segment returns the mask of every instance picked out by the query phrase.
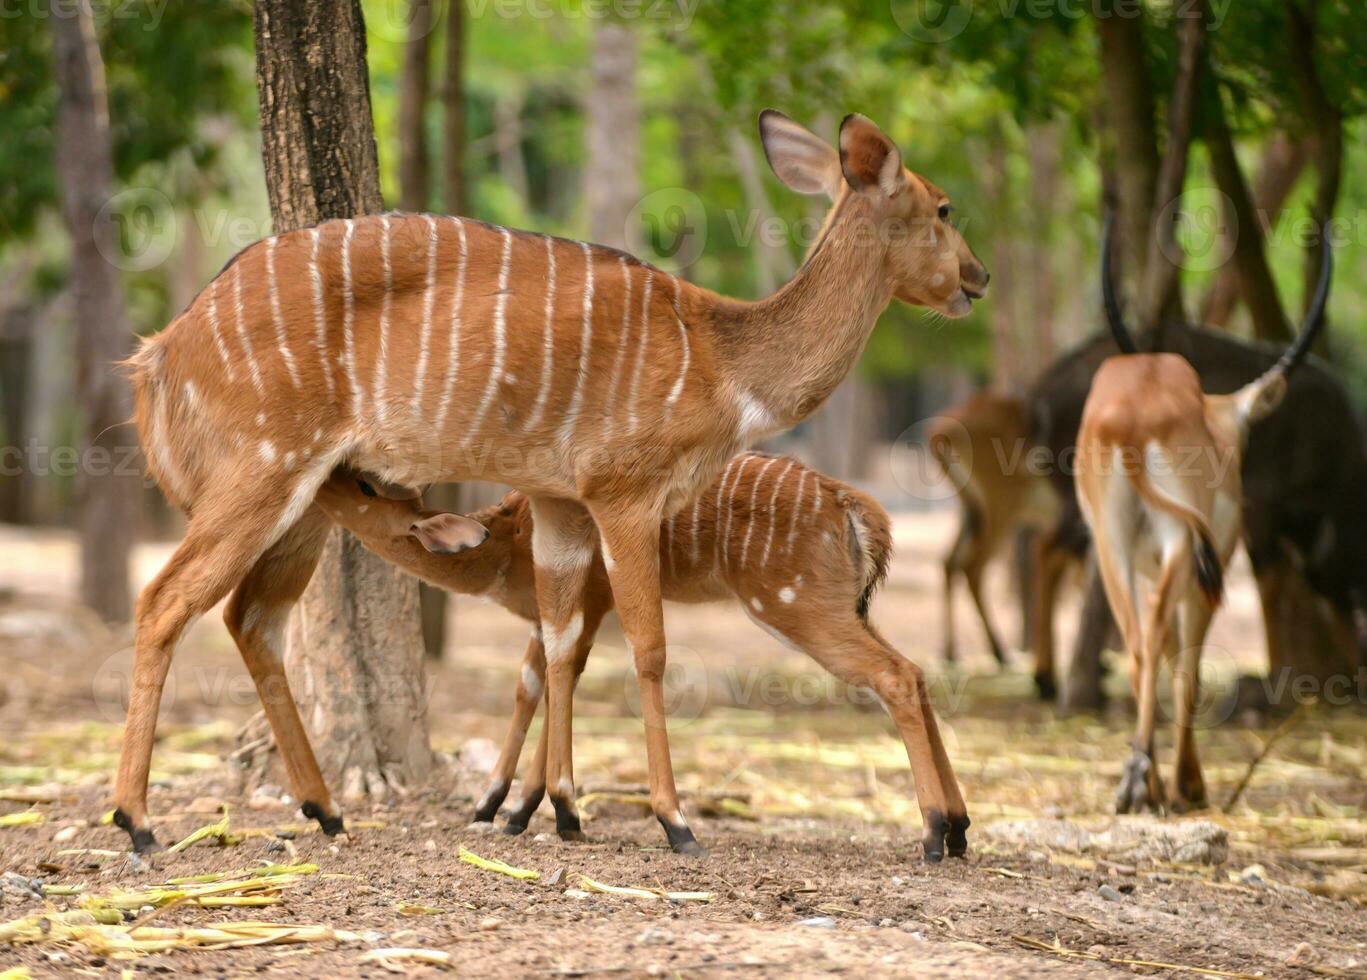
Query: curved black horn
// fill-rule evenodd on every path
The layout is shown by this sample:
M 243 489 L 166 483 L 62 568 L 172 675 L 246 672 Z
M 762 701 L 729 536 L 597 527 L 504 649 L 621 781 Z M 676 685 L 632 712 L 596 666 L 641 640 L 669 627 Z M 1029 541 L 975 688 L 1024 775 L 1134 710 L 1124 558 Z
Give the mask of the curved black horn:
M 1109 212 L 1106 217 L 1103 234 L 1101 265 L 1102 293 L 1107 321 L 1113 336 L 1122 353 L 1133 354 L 1140 352 L 1125 324 L 1115 292 L 1113 278 L 1111 257 L 1113 244 L 1114 212 Z
M 1323 246 L 1320 274 L 1312 300 L 1299 334 L 1277 363 L 1276 370 L 1288 375 L 1304 360 L 1323 324 L 1332 272 L 1332 250 L 1329 233 L 1329 225 L 1327 221 L 1321 228 L 1321 239 Z

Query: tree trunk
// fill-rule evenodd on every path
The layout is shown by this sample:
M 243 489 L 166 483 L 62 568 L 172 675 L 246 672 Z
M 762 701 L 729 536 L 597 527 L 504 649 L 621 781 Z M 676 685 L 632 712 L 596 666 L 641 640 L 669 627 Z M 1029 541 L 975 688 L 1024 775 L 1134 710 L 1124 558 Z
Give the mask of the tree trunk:
M 1151 213 L 1151 230 L 1138 305 L 1140 327 L 1154 332 L 1160 343 L 1159 349 L 1172 349 L 1161 342 L 1168 328 L 1186 323 L 1181 304 L 1178 255 L 1180 251 L 1173 237 L 1174 222 L 1167 219 L 1177 217 L 1186 176 L 1204 56 L 1206 33 L 1203 4 L 1196 2 L 1183 7 L 1176 27 L 1178 40 L 1178 68 L 1167 112 L 1169 127 L 1168 138 L 1158 173 Z
M 348 799 L 414 786 L 424 781 L 431 767 L 416 581 L 364 550 L 351 535 L 334 531 L 291 622 L 286 669 L 325 777 Z M 359 0 L 336 0 L 299 5 L 292 0 L 256 0 L 255 29 L 263 159 L 275 231 L 310 226 L 324 220 L 383 210 L 370 103 L 364 26 Z
M 1293 140 L 1285 133 L 1276 133 L 1269 139 L 1253 190 L 1253 208 L 1264 235 L 1274 226 L 1288 197 L 1307 161 L 1307 146 L 1305 140 Z M 1207 325 L 1222 327 L 1227 325 L 1240 298 L 1238 273 L 1231 263 L 1222 269 L 1202 303 L 1199 315 L 1200 322 Z
M 123 424 L 132 413 L 129 387 L 115 365 L 129 355 L 132 342 L 116 265 L 120 243 L 113 215 L 100 213 L 109 197 L 113 171 L 106 82 L 88 0 L 53 7 L 54 73 L 59 91 L 56 151 L 64 217 L 72 243 L 71 277 L 76 325 L 77 383 L 84 424 L 83 465 L 79 468 L 77 524 L 81 543 L 81 599 L 108 622 L 126 622 L 131 616 L 130 554 L 136 535 L 140 480 L 135 466 L 136 444 L 131 427 Z
M 523 94 L 517 91 L 509 91 L 500 94 L 494 106 L 495 122 L 494 140 L 502 179 L 525 212 L 530 210 L 530 190 L 523 145 L 522 114 L 525 102 Z
M 1308 0 L 1303 4 L 1294 0 L 1285 0 L 1293 77 L 1300 95 L 1303 113 L 1313 137 L 1312 154 L 1317 173 L 1316 191 L 1310 213 L 1317 227 L 1324 227 L 1333 216 L 1342 176 L 1343 148 L 1343 118 L 1340 109 L 1330 101 L 1317 72 L 1314 17 L 1318 6 L 1317 0 Z M 1326 244 L 1322 235 L 1314 234 L 1308 243 L 1304 276 L 1303 309 L 1308 308 L 1315 290 Z M 1327 331 L 1320 335 L 1319 344 L 1323 344 Z
M 627 247 L 626 224 L 629 215 L 640 199 L 639 168 L 640 112 L 636 94 L 637 40 L 633 31 L 624 25 L 608 21 L 595 28 L 592 61 L 592 80 L 587 102 L 588 148 L 586 195 L 592 241 L 620 248 Z
M 1017 248 L 1012 236 L 1004 232 L 993 235 L 989 262 L 992 272 L 993 287 L 990 300 L 993 349 L 992 379 L 994 387 L 1005 392 L 1016 392 L 1022 387 L 1023 375 L 1018 354 L 1016 268 Z M 1006 136 L 1000 126 L 994 126 L 989 138 L 990 142 L 984 174 L 984 194 L 1002 226 L 1010 227 L 1011 193 Z
M 1029 262 L 1031 322 L 1028 327 L 1029 377 L 1036 377 L 1045 366 L 1053 361 L 1058 349 L 1056 326 L 1058 289 L 1054 261 L 1056 253 L 1050 238 L 1055 214 L 1061 212 L 1060 201 L 1063 191 L 1060 178 L 1062 142 L 1065 130 L 1061 123 L 1051 122 L 1031 125 L 1026 131 L 1026 146 L 1030 172 L 1032 221 L 1035 231 L 1034 247 L 1029 250 Z
M 399 154 L 400 208 L 406 211 L 420 212 L 428 209 L 429 158 L 425 138 L 424 118 L 430 91 L 430 45 L 433 12 L 430 0 L 409 0 L 410 18 L 404 52 L 399 104 Z
M 1205 140 L 1209 153 L 1212 172 L 1226 203 L 1225 238 L 1232 246 L 1232 261 L 1238 280 L 1240 293 L 1249 309 L 1256 338 L 1271 341 L 1288 341 L 1291 335 L 1264 250 L 1264 233 L 1240 167 L 1231 135 L 1228 129 L 1219 91 L 1215 91 L 1209 101 L 1212 116 L 1205 124 Z
M 460 0 L 452 0 L 447 5 L 443 97 L 444 132 L 443 179 L 443 204 L 448 214 L 463 215 L 466 209 L 466 193 L 463 157 L 465 147 L 464 80 L 464 3 Z

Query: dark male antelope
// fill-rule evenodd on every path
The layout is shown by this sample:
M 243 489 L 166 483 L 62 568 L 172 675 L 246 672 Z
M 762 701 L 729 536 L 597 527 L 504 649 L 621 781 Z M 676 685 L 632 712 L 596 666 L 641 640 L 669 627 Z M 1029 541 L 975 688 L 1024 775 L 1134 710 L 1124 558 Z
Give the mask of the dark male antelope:
M 943 606 L 945 660 L 952 663 L 956 658 L 956 635 L 953 619 L 953 595 L 955 580 L 962 576 L 973 601 L 994 658 L 1004 667 L 1007 659 L 982 591 L 982 577 L 987 564 L 1003 552 L 1017 531 L 1027 528 L 1048 529 L 1057 519 L 1060 504 L 1047 475 L 1031 465 L 1032 427 L 1028 403 L 1020 397 L 985 391 L 939 413 L 930 426 L 928 450 L 956 489 L 962 513 L 959 530 L 944 563 Z M 1036 681 L 1043 693 L 1052 698 L 1052 669 L 1037 648 Z M 1038 536 L 1032 560 L 1037 568 L 1051 559 L 1041 549 Z M 1052 602 L 1042 615 L 1052 615 Z
M 967 819 L 962 796 L 941 740 L 922 671 L 890 646 L 868 620 L 869 599 L 885 576 L 891 551 L 890 520 L 878 503 L 848 485 L 821 475 L 793 459 L 750 453 L 735 456 L 717 481 L 662 525 L 659 552 L 663 598 L 691 604 L 734 598 L 751 619 L 786 645 L 804 652 L 844 682 L 872 689 L 886 706 L 905 743 L 923 816 L 925 857 L 932 861 L 965 853 Z M 491 822 L 507 796 L 525 738 L 545 688 L 546 658 L 534 585 L 532 516 L 527 498 L 514 490 L 498 504 L 463 517 L 423 510 L 418 502 L 383 499 L 353 474 L 339 473 L 322 486 L 315 503 L 334 521 L 354 533 L 369 550 L 430 583 L 457 593 L 484 596 L 534 624 L 517 684 L 515 710 L 490 787 L 475 809 L 475 822 Z M 579 611 L 583 625 L 571 656 L 575 675 L 582 671 L 602 618 L 614 607 L 611 589 L 601 555 L 594 555 Z M 536 755 L 524 781 L 523 798 L 509 817 L 506 832 L 521 833 L 544 796 L 548 728 L 543 726 Z M 488 529 L 488 541 L 469 551 L 464 543 L 479 536 L 478 525 Z
M 1111 281 L 1109 227 L 1102 253 L 1103 290 L 1108 322 L 1124 355 L 1106 360 L 1097 372 L 1084 408 L 1078 440 L 1076 487 L 1082 513 L 1092 533 L 1105 590 L 1129 655 L 1131 680 L 1138 707 L 1137 738 L 1116 799 L 1118 812 L 1164 807 L 1165 796 L 1154 755 L 1158 660 L 1165 654 L 1173 663 L 1176 757 L 1173 804 L 1182 809 L 1205 806 L 1206 792 L 1192 731 L 1202 647 L 1209 622 L 1221 597 L 1223 572 L 1240 537 L 1243 496 L 1240 465 L 1251 425 L 1275 411 L 1286 393 L 1287 377 L 1306 355 L 1322 322 L 1330 275 L 1328 248 L 1317 291 L 1298 337 L 1272 369 L 1229 395 L 1205 395 L 1196 371 L 1185 359 L 1173 354 L 1139 354 L 1121 316 Z
M 668 748 L 662 683 L 665 661 L 658 544 L 661 523 L 714 481 L 736 451 L 796 423 L 818 407 L 855 364 L 880 313 L 893 296 L 956 318 L 967 314 L 989 276 L 950 222 L 945 193 L 904 167 L 895 145 L 868 119 L 848 115 L 839 129 L 839 151 L 778 112 L 760 116 L 761 139 L 776 175 L 795 191 L 828 195 L 834 202 L 815 245 L 794 278 L 771 297 L 751 303 L 721 297 L 614 250 L 450 217 L 389 215 L 343 220 L 266 239 L 243 250 L 166 330 L 146 342 L 131 361 L 138 431 L 159 484 L 190 515 L 184 542 L 140 597 L 129 712 L 115 793 L 116 819 L 140 849 L 155 846 L 145 803 L 158 702 L 176 642 L 189 622 L 233 590 L 226 617 L 261 695 L 297 797 L 329 834 L 343 829 L 288 691 L 279 653 L 286 616 L 310 577 L 330 523 L 309 504 L 334 468 L 343 463 L 404 487 L 471 478 L 506 482 L 528 494 L 538 605 L 547 657 L 548 787 L 562 837 L 581 836 L 573 794 L 570 702 L 595 531 L 640 682 L 653 809 L 676 851 L 701 852 L 679 809 Z

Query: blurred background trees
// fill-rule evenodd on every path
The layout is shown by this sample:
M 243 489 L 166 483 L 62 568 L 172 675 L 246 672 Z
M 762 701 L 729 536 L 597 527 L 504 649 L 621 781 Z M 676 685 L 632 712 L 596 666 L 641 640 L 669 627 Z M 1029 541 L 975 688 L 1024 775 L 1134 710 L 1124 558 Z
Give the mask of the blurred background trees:
M 1353 0 L 1213 0 L 1192 108 L 1186 185 L 1176 217 L 1152 206 L 1171 147 L 1180 12 L 1173 2 L 1005 5 L 994 0 L 860 0 L 823 6 L 798 0 L 617 3 L 602 5 L 464 0 L 364 0 L 371 94 L 384 204 L 464 213 L 485 220 L 618 244 L 721 292 L 755 297 L 787 277 L 814 236 L 820 211 L 771 180 L 753 131 L 758 110 L 772 104 L 833 138 L 842 114 L 857 109 L 886 126 L 913 169 L 934 177 L 955 201 L 958 220 L 994 272 L 993 291 L 971 319 L 945 324 L 894 304 L 877 330 L 857 376 L 789 443 L 834 475 L 886 483 L 887 454 L 875 452 L 946 401 L 986 382 L 1021 391 L 1059 351 L 1099 328 L 1096 263 L 1104 201 L 1120 206 L 1126 278 L 1136 283 L 1147 262 L 1147 230 L 1162 217 L 1187 257 L 1155 326 L 1183 311 L 1241 335 L 1276 339 L 1299 314 L 1316 254 L 1302 239 L 1313 221 L 1335 213 L 1337 271 L 1325 350 L 1360 402 L 1367 398 L 1367 276 L 1363 120 L 1367 89 L 1367 26 Z M 108 79 L 110 186 L 104 206 L 117 280 L 135 333 L 160 329 L 237 249 L 270 231 L 253 69 L 252 6 L 244 0 L 95 3 L 91 23 Z M 42 6 L 0 16 L 0 421 L 9 457 L 0 475 L 0 521 L 79 525 L 94 549 L 92 524 L 79 516 L 92 502 L 52 447 L 85 447 L 108 415 L 93 387 L 76 379 L 79 354 L 94 354 L 82 298 L 81 247 L 61 224 L 56 27 Z M 143 493 L 144 533 L 171 533 L 172 522 L 153 491 Z M 1265 233 L 1225 240 L 1230 216 Z M 895 488 L 890 507 L 920 504 Z

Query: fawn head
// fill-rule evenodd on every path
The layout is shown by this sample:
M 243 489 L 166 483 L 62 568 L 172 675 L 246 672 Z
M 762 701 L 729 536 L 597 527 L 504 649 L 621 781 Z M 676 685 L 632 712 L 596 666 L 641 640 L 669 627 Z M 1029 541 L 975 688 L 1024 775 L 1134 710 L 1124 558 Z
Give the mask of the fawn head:
M 885 272 L 892 294 L 910 304 L 929 308 L 952 318 L 965 316 L 986 288 L 990 276 L 951 220 L 952 207 L 945 192 L 904 166 L 898 147 L 872 122 L 859 114 L 848 115 L 840 126 L 838 150 L 780 112 L 768 108 L 760 116 L 761 139 L 772 170 L 787 187 L 804 194 L 825 194 L 839 207 L 848 195 L 857 195 L 868 204 L 872 221 L 856 230 L 862 242 L 885 249 Z
M 456 555 L 478 547 L 487 540 L 489 533 L 479 522 L 457 514 L 424 510 L 415 491 L 382 483 L 368 475 L 338 469 L 321 487 L 315 499 L 315 504 L 336 523 L 357 535 L 367 547 L 383 552 L 385 543 L 407 537 L 413 538 L 429 552 L 446 555 Z

